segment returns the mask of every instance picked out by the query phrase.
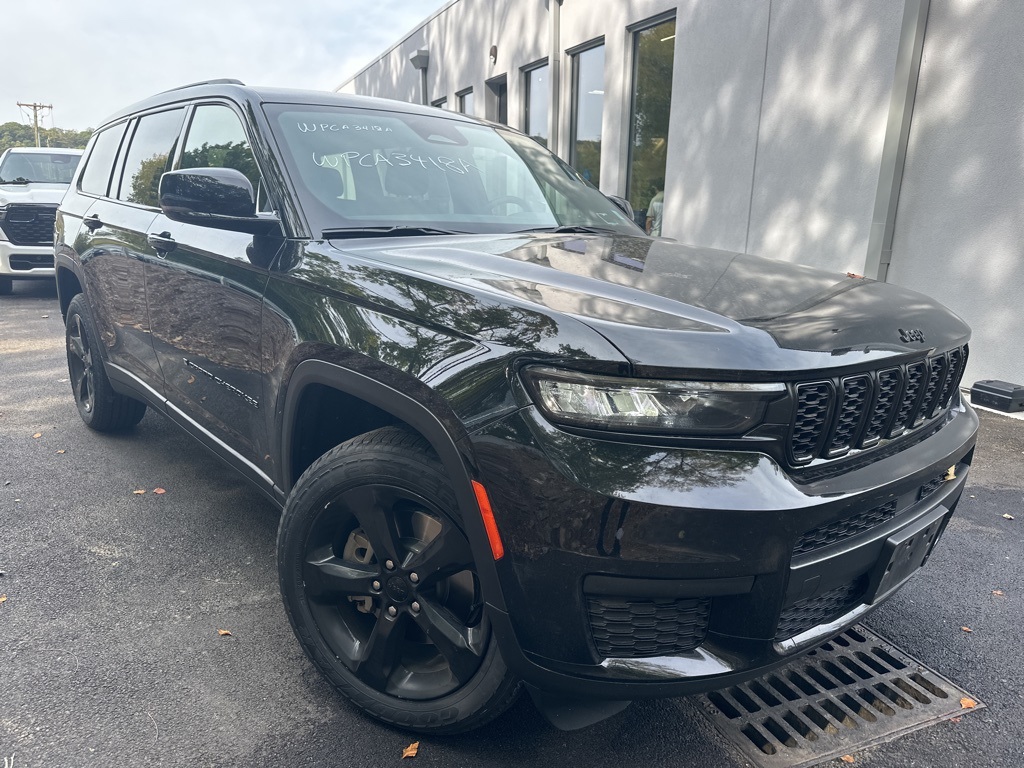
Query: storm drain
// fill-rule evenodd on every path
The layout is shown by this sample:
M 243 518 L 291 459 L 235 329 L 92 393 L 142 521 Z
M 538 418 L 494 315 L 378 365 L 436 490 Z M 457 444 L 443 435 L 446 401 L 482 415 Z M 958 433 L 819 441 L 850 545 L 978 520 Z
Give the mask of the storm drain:
M 717 729 L 755 765 L 764 768 L 799 768 L 812 765 L 874 745 L 966 712 L 961 699 L 971 699 L 979 709 L 985 706 L 970 694 L 860 625 L 847 631 L 798 660 L 763 677 L 697 698 Z

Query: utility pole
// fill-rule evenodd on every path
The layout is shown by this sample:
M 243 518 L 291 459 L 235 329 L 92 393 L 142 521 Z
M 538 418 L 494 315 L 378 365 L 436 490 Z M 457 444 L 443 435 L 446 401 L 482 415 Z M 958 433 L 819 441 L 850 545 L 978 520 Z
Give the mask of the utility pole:
M 23 103 L 19 102 L 17 106 L 32 110 L 35 138 L 35 146 L 40 148 L 39 125 L 39 119 L 40 113 L 44 110 L 52 110 L 52 105 L 47 105 L 36 103 Z

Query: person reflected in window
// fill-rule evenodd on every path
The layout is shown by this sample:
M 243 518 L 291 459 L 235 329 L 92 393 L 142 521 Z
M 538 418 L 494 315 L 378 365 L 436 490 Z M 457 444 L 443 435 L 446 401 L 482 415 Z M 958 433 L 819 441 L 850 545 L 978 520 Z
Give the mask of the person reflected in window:
M 654 184 L 657 190 L 648 207 L 646 219 L 646 228 L 647 233 L 654 237 L 660 237 L 662 233 L 663 212 L 664 204 L 664 181 L 660 179 Z

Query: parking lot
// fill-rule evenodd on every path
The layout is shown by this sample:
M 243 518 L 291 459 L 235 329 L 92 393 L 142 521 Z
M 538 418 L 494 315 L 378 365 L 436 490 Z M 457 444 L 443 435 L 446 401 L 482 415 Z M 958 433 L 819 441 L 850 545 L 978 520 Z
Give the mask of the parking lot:
M 13 295 L 0 298 L 0 595 L 0 754 L 6 768 L 151 765 L 396 766 L 413 736 L 366 719 L 326 685 L 295 643 L 278 595 L 275 557 L 276 509 L 158 414 L 149 412 L 135 431 L 114 437 L 92 433 L 81 424 L 70 395 L 56 292 L 48 282 L 16 284 Z M 858 766 L 1018 766 L 1024 758 L 1024 641 L 1020 630 L 1024 584 L 1020 564 L 1024 546 L 1024 423 L 985 412 L 970 487 L 926 570 L 866 621 L 867 625 L 977 696 L 988 707 L 852 755 Z M 743 766 L 690 700 L 641 702 L 597 726 L 567 734 L 551 728 L 525 698 L 494 724 L 464 737 L 421 739 L 416 764 L 433 766 L 550 765 Z

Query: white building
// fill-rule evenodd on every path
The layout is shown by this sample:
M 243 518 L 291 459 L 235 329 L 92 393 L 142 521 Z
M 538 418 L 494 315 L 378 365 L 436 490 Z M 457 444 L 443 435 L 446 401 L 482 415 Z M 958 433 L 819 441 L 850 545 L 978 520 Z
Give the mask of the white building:
M 505 0 L 452 0 L 338 89 L 343 91 L 427 103 L 507 123 L 545 142 L 607 193 L 628 196 L 641 221 L 664 180 L 663 235 L 691 244 L 741 251 L 884 279 L 921 291 L 942 300 L 972 324 L 974 337 L 965 384 L 984 377 L 1024 383 L 1024 46 L 1024 2 L 1015 0 Z

